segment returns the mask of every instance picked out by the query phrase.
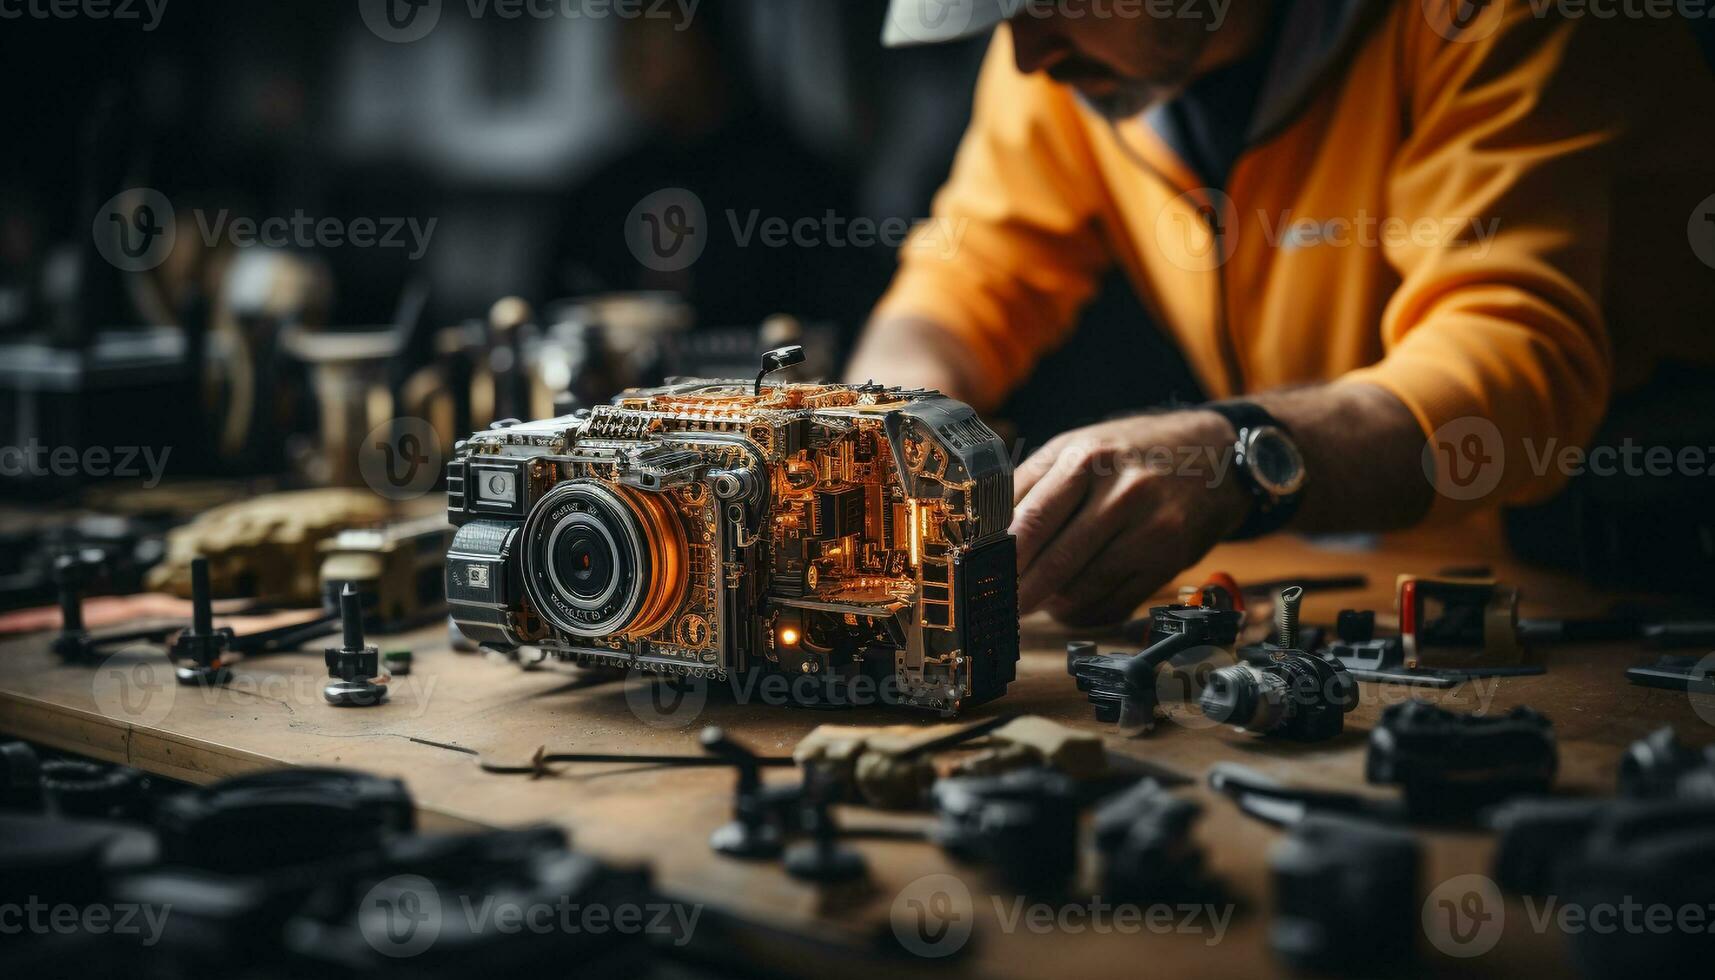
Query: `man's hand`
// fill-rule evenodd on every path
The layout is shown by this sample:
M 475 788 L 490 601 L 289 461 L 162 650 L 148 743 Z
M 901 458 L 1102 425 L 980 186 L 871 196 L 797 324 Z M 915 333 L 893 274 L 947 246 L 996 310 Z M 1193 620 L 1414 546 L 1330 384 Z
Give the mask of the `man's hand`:
M 1021 612 L 1044 608 L 1065 622 L 1082 625 L 1122 621 L 1172 577 L 1242 525 L 1253 504 L 1240 476 L 1233 472 L 1235 433 L 1223 417 L 1207 411 L 1192 410 L 1129 418 L 1068 432 L 1049 442 L 1016 471 L 1013 531 L 1018 537 Z M 1383 530 L 1413 525 L 1429 507 L 1433 487 L 1423 471 L 1424 434 L 1410 411 L 1390 392 L 1365 383 L 1333 383 L 1251 396 L 1289 428 L 1305 460 L 1307 480 L 1304 498 L 1292 526 L 1305 531 Z
M 1238 528 L 1249 512 L 1252 500 L 1230 468 L 1235 434 L 1226 419 L 1205 410 L 1132 417 L 1076 430 L 1058 436 L 1024 462 L 1015 474 L 1015 510 L 1012 528 L 1018 539 L 1021 613 L 1044 608 L 1063 621 L 1079 625 L 1122 621 L 1172 576 L 1201 558 L 1211 547 Z

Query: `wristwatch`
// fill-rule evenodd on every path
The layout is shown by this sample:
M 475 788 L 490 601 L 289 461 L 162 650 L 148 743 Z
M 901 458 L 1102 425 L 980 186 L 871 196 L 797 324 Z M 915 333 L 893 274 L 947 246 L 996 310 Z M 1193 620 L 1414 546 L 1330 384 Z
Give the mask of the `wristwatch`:
M 1287 427 L 1261 406 L 1249 401 L 1233 400 L 1205 404 L 1205 408 L 1223 416 L 1234 428 L 1236 440 L 1233 449 L 1232 470 L 1251 495 L 1254 506 L 1245 521 L 1228 540 L 1247 540 L 1271 533 L 1287 525 L 1300 506 L 1306 476 L 1303 458 Z

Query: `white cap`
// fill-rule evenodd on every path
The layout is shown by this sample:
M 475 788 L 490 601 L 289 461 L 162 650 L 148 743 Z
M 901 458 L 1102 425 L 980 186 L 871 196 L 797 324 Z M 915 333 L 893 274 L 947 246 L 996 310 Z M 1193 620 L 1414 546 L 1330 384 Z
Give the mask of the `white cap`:
M 985 33 L 1007 18 L 1011 10 L 1021 5 L 1021 0 L 890 0 L 882 41 L 885 47 L 904 47 L 953 41 Z

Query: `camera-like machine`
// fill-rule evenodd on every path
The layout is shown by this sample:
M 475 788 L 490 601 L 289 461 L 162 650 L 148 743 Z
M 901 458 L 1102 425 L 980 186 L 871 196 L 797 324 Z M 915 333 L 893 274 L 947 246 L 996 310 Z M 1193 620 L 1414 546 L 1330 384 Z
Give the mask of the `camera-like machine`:
M 614 403 L 546 421 L 500 424 L 461 443 L 448 467 L 449 522 L 459 527 L 448 554 L 446 587 L 454 622 L 467 637 L 491 648 L 539 647 L 571 662 L 714 680 L 775 671 L 836 693 L 865 678 L 878 698 L 949 714 L 1002 695 L 1015 674 L 1019 649 L 1010 462 L 1001 441 L 968 406 L 934 392 L 863 385 L 765 383 L 766 374 L 796 362 L 800 349 L 770 351 L 755 381 L 686 381 L 623 393 Z

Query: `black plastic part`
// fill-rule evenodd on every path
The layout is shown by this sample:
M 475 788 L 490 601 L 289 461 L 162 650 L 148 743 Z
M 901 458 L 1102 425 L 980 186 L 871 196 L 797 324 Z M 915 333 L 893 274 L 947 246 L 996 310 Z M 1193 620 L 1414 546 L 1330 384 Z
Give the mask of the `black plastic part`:
M 705 751 L 711 755 L 730 762 L 736 769 L 733 810 L 735 819 L 711 833 L 710 846 L 717 852 L 740 858 L 765 858 L 779 855 L 783 846 L 783 831 L 778 807 L 765 796 L 756 754 L 714 725 L 702 730 L 700 741 Z
M 1102 654 L 1084 640 L 1067 644 L 1067 670 L 1094 707 L 1097 721 L 1116 723 L 1128 730 L 1151 730 L 1160 698 L 1156 675 L 1163 665 L 1201 647 L 1228 648 L 1236 641 L 1241 614 L 1233 610 L 1171 604 L 1151 609 L 1150 646 L 1136 655 Z
M 1336 738 L 1343 730 L 1344 715 L 1357 707 L 1358 688 L 1350 673 L 1337 661 L 1293 650 L 1275 652 L 1265 665 L 1238 664 L 1213 672 L 1198 703 L 1205 716 L 1218 722 L 1236 725 L 1257 733 L 1308 742 Z
M 940 822 L 933 833 L 934 840 L 955 857 L 988 865 L 1006 885 L 1028 894 L 1053 894 L 1064 888 L 1076 870 L 1080 800 L 1075 782 L 1063 774 L 1046 769 L 1022 769 L 996 777 L 954 777 L 938 780 L 930 793 Z
M 1706 972 L 1715 950 L 1715 932 L 1710 932 L 1709 903 L 1715 892 L 1715 801 L 1673 801 L 1626 802 L 1606 810 L 1596 821 L 1582 847 L 1561 868 L 1557 892 L 1568 907 L 1618 910 L 1618 927 L 1567 930 L 1568 950 L 1581 975 L 1595 978 L 1630 978 L 1656 976 L 1692 976 Z M 1669 913 L 1669 927 L 1662 929 L 1660 913 Z M 1686 914 L 1694 910 L 1697 917 L 1688 924 Z
M 1557 893 L 1561 868 L 1567 859 L 1578 852 L 1599 818 L 1616 804 L 1612 800 L 1543 798 L 1513 801 L 1494 810 L 1487 818 L 1488 825 L 1498 835 L 1493 863 L 1493 878 L 1501 888 L 1513 894 L 1540 896 Z
M 1715 746 L 1696 749 L 1683 744 L 1672 727 L 1665 727 L 1633 743 L 1621 758 L 1618 777 L 1618 790 L 1624 796 L 1641 799 L 1696 798 L 1715 799 Z
M 387 686 L 371 681 L 382 672 L 378 647 L 366 645 L 363 630 L 361 600 L 354 587 L 348 583 L 341 595 L 340 607 L 343 645 L 338 648 L 328 648 L 324 655 L 329 677 L 334 680 L 323 688 L 324 699 L 336 706 L 360 707 L 378 705 L 387 699 Z
M 164 858 L 173 863 L 226 873 L 256 873 L 315 861 L 336 854 L 356 853 L 379 847 L 386 835 L 411 832 L 415 824 L 413 800 L 402 782 L 348 770 L 306 768 L 271 771 L 232 778 L 175 796 L 160 805 L 157 820 Z
M 1627 680 L 1636 685 L 1707 695 L 1715 694 L 1715 660 L 1704 654 L 1664 654 L 1651 664 L 1629 668 L 1626 672 Z
M 1270 852 L 1270 866 L 1274 885 L 1275 917 L 1269 930 L 1270 941 L 1277 954 L 1295 968 L 1340 972 L 1359 971 L 1372 976 L 1373 970 L 1402 962 L 1412 954 L 1420 917 L 1419 884 L 1421 851 L 1411 834 L 1345 817 L 1318 815 L 1306 819 Z
M 181 684 L 218 684 L 227 682 L 231 675 L 223 662 L 233 637 L 231 629 L 216 630 L 213 625 L 212 601 L 207 558 L 197 557 L 191 563 L 193 617 L 191 625 L 176 635 L 168 657 L 176 665 L 175 676 Z
M 140 771 L 132 768 L 72 759 L 49 759 L 41 762 L 41 788 L 47 812 L 55 814 L 102 819 L 112 819 L 138 815 L 147 789 L 147 777 Z
M 824 884 L 836 884 L 866 878 L 868 871 L 867 862 L 860 853 L 839 843 L 839 829 L 832 812 L 833 787 L 824 779 L 812 779 L 801 799 L 799 813 L 802 826 L 811 836 L 811 840 L 794 845 L 786 851 L 783 863 L 787 872 L 797 878 Z
M 1388 706 L 1371 732 L 1366 763 L 1366 777 L 1370 783 L 1400 785 L 1410 814 L 1420 818 L 1462 818 L 1514 796 L 1547 793 L 1558 764 L 1556 743 L 1549 719 L 1527 707 L 1517 707 L 1504 715 L 1492 717 L 1458 714 L 1419 700 Z
M 753 395 L 760 396 L 764 379 L 770 374 L 803 363 L 807 357 L 802 345 L 790 345 L 765 352 L 761 357 L 761 365 L 755 381 Z
M 1190 831 L 1203 812 L 1200 804 L 1171 794 L 1154 779 L 1142 780 L 1132 789 L 1111 798 L 1098 807 L 1093 816 L 1095 841 L 1101 864 L 1102 897 L 1110 900 L 1151 904 L 1206 900 L 1218 890 L 1204 875 L 1203 854 L 1191 839 Z
M 0 809 L 16 811 L 35 811 L 42 804 L 41 762 L 36 752 L 29 744 L 19 741 L 0 742 Z

